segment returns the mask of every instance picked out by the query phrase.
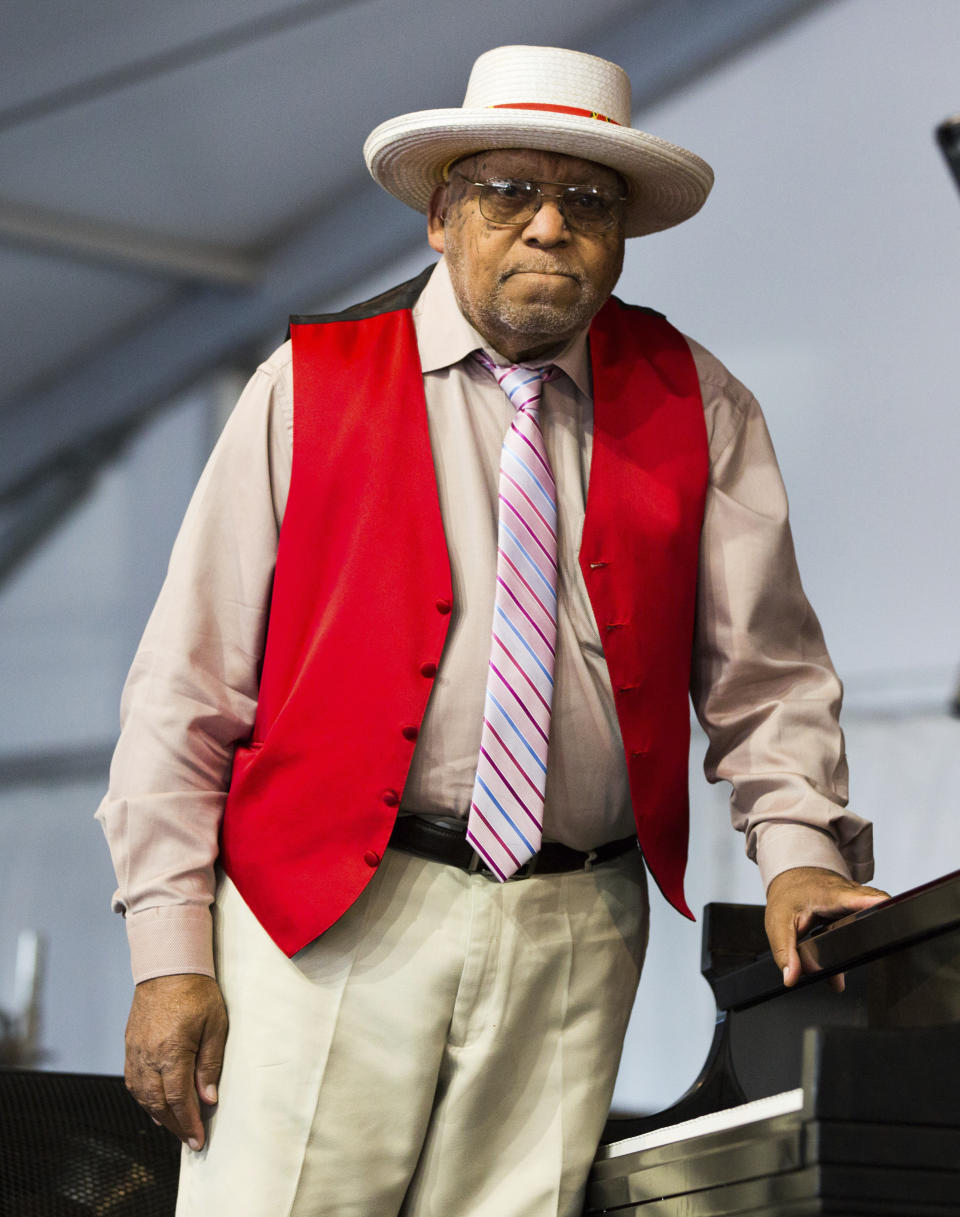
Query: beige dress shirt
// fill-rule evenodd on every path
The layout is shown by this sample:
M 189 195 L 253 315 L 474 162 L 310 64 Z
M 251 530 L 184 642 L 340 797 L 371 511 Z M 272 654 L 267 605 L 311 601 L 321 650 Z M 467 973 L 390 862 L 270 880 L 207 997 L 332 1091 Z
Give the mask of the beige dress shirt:
M 215 448 L 183 522 L 166 579 L 124 688 L 121 735 L 112 765 L 109 791 L 98 810 L 119 876 L 113 907 L 125 914 L 136 980 L 188 970 L 213 974 L 209 935 L 217 839 L 235 742 L 245 740 L 252 728 L 278 535 L 289 485 L 293 426 L 291 354 L 287 343 L 255 372 Z M 865 881 L 872 873 L 870 825 L 844 810 L 846 770 L 838 713 L 841 690 L 797 574 L 782 483 L 760 410 L 750 393 L 705 349 L 690 341 L 703 396 L 711 470 L 702 535 L 692 693 L 696 711 L 710 739 L 706 776 L 731 781 L 734 825 L 747 833 L 747 852 L 759 862 L 764 883 L 793 866 L 818 864 Z M 513 409 L 491 376 L 468 355 L 479 346 L 503 363 L 459 311 L 445 265 L 441 260 L 413 311 L 454 594 L 449 632 L 400 807 L 453 818 L 467 816 L 478 755 L 494 596 L 499 452 Z M 592 447 L 592 388 L 585 331 L 550 358 L 564 372 L 544 385 L 540 418 L 559 493 L 559 586 L 558 641 L 544 825 L 544 836 L 583 850 L 634 831 L 624 756 L 606 664 L 578 562 Z

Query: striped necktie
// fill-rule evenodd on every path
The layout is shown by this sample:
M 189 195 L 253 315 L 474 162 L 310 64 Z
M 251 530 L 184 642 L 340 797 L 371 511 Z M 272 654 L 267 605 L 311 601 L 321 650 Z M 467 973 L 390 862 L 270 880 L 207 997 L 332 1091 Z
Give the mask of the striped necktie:
M 496 877 L 504 881 L 540 850 L 556 639 L 557 572 L 557 516 L 555 483 L 546 453 L 538 415 L 542 385 L 554 369 L 496 365 L 478 350 L 473 356 L 493 375 L 517 411 L 502 444 L 499 484 L 499 518 L 495 600 L 481 744 L 466 837 Z

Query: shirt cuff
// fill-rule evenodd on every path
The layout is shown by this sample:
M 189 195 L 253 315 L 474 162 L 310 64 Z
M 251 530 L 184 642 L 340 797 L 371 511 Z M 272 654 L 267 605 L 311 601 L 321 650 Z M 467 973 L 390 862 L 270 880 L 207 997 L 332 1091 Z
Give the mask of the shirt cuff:
M 784 871 L 800 867 L 818 867 L 836 872 L 859 883 L 867 883 L 873 877 L 872 833 L 869 823 L 850 840 L 839 846 L 831 834 L 806 824 L 769 821 L 756 827 L 756 858 L 765 892 L 776 876 Z
M 134 983 L 160 976 L 189 973 L 215 977 L 212 944 L 212 917 L 209 907 L 197 905 L 175 905 L 149 908 L 135 913 L 128 913 L 125 917 Z

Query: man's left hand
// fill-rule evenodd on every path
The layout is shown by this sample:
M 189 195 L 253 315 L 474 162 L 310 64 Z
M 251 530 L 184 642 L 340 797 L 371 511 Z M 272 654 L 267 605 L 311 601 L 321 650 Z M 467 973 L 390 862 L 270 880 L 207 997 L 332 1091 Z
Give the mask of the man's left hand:
M 768 888 L 765 921 L 766 932 L 774 958 L 783 972 L 784 984 L 789 987 L 795 985 L 802 975 L 803 968 L 797 949 L 797 941 L 810 927 L 816 917 L 831 920 L 867 908 L 888 898 L 888 894 L 879 889 L 858 884 L 830 870 L 814 867 L 800 867 L 785 871 L 775 877 Z M 843 990 L 843 976 L 830 977 L 830 984 L 838 991 Z

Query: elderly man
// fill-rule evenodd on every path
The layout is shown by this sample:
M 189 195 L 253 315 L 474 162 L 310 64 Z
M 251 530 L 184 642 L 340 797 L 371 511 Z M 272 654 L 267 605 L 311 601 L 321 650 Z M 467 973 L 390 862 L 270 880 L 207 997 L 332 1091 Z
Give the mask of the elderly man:
M 630 127 L 629 82 L 615 64 L 556 48 L 502 47 L 477 60 L 463 108 L 406 115 L 376 129 L 364 150 L 375 179 L 428 217 L 428 242 L 443 258 L 419 279 L 340 316 L 295 320 L 291 340 L 258 370 L 226 428 L 195 495 L 124 693 L 124 727 L 100 816 L 112 846 L 138 983 L 128 1028 L 127 1084 L 148 1111 L 185 1141 L 180 1214 L 528 1217 L 575 1213 L 606 1112 L 648 933 L 644 862 L 669 900 L 683 913 L 689 689 L 711 741 L 707 775 L 733 783 L 733 812 L 768 885 L 768 934 L 788 985 L 799 977 L 796 935 L 816 913 L 830 916 L 872 903 L 869 826 L 845 811 L 838 685 L 796 574 L 781 483 L 756 403 L 715 359 L 656 314 L 612 299 L 627 237 L 667 228 L 698 211 L 713 180 L 700 158 Z

